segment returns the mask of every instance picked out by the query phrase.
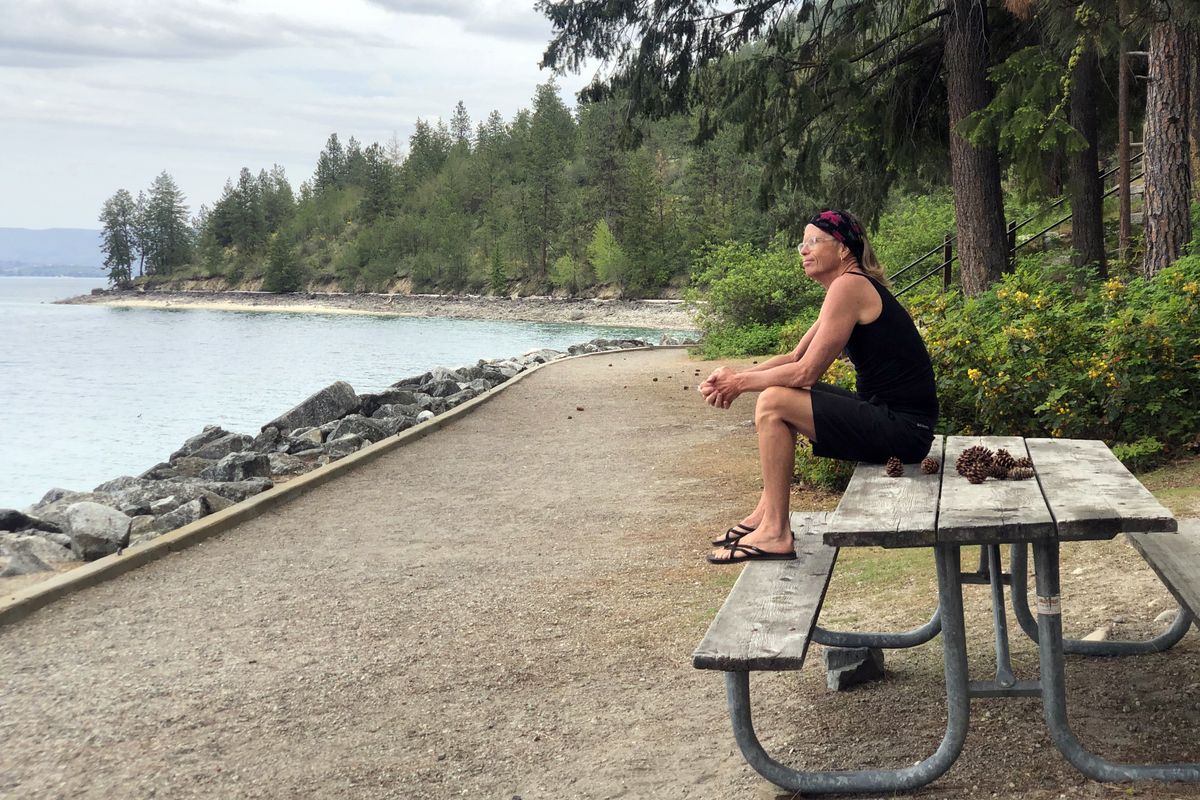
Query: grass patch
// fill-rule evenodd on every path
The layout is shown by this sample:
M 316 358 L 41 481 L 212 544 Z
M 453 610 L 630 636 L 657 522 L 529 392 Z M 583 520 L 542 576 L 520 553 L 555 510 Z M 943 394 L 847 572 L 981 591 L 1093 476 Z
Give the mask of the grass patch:
M 839 554 L 835 575 L 849 587 L 879 589 L 928 580 L 933 573 L 932 549 L 928 548 L 904 548 L 894 549 L 857 547 L 853 548 L 842 548 Z M 964 554 L 964 563 L 968 563 Z

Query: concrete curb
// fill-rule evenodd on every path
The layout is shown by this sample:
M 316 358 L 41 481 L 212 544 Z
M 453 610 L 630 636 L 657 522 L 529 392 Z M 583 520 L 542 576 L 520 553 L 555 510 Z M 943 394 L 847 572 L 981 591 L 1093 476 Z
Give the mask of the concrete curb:
M 665 345 L 604 351 L 568 356 L 531 367 L 492 389 L 419 425 L 380 441 L 344 458 L 313 470 L 239 503 L 171 532 L 68 571 L 0 599 L 0 626 L 20 620 L 57 599 L 118 576 L 133 569 L 194 545 L 252 519 L 406 444 L 420 439 L 442 428 L 494 398 L 502 391 L 547 366 L 579 358 L 643 351 L 671 349 L 686 349 L 689 345 Z

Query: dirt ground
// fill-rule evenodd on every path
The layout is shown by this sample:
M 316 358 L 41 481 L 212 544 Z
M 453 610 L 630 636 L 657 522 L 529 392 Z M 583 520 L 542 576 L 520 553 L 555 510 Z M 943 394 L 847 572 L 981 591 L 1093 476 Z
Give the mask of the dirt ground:
M 748 510 L 758 486 L 749 397 L 723 412 L 702 405 L 694 373 L 712 368 L 671 351 L 604 354 L 547 367 L 446 428 L 213 540 L 66 599 L 0 631 L 0 796 L 7 798 L 735 798 L 788 798 L 753 774 L 736 750 L 726 717 L 722 676 L 691 668 L 690 655 L 738 572 L 705 564 L 706 541 Z M 814 768 L 906 765 L 934 751 L 944 729 L 940 647 L 888 653 L 886 681 L 837 695 L 826 690 L 817 646 L 803 671 L 753 677 L 756 724 L 766 749 L 787 764 Z M 1068 659 L 1069 708 L 1080 739 L 1104 756 L 1125 761 L 1200 761 L 1200 635 L 1193 629 L 1172 652 L 1132 659 Z M 1175 785 L 1104 786 L 1082 778 L 1058 755 L 1045 733 L 1038 701 L 974 700 L 967 749 L 949 773 L 914 797 L 1199 797 L 1200 789 Z M 1171 599 L 1128 545 L 1119 540 L 1064 548 L 1063 601 L 1067 634 L 1079 636 L 1105 624 L 1120 638 L 1150 634 Z M 822 620 L 827 627 L 900 628 L 922 623 L 934 607 L 932 558 L 922 551 L 842 550 Z M 986 587 L 966 588 L 973 678 L 989 678 L 994 665 Z M 1037 653 L 1016 631 L 1012 657 L 1020 677 L 1034 677 Z M 801 492 L 797 506 L 831 508 L 835 497 Z

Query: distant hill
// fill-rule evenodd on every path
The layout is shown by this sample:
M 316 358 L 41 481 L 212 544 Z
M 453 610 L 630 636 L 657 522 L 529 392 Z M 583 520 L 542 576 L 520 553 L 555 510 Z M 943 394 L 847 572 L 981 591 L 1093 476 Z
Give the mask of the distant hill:
M 0 228 L 0 275 L 64 275 L 97 276 L 103 262 L 100 246 L 100 230 L 60 228 L 38 230 L 19 228 Z

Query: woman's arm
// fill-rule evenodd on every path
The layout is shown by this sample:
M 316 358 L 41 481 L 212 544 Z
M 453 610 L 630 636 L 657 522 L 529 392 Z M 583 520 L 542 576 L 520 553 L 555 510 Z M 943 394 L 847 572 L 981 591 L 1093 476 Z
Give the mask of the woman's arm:
M 794 353 L 803 350 L 798 360 L 790 361 L 790 355 L 773 365 L 766 363 L 758 370 L 735 373 L 730 370 L 720 370 L 709 379 L 713 391 L 705 396 L 717 395 L 719 404 L 726 407 L 738 395 L 747 391 L 760 391 L 771 386 L 783 386 L 806 389 L 818 380 L 845 346 L 862 313 L 867 297 L 861 290 L 869 285 L 840 280 L 833 283 L 828 291 L 818 319 Z

